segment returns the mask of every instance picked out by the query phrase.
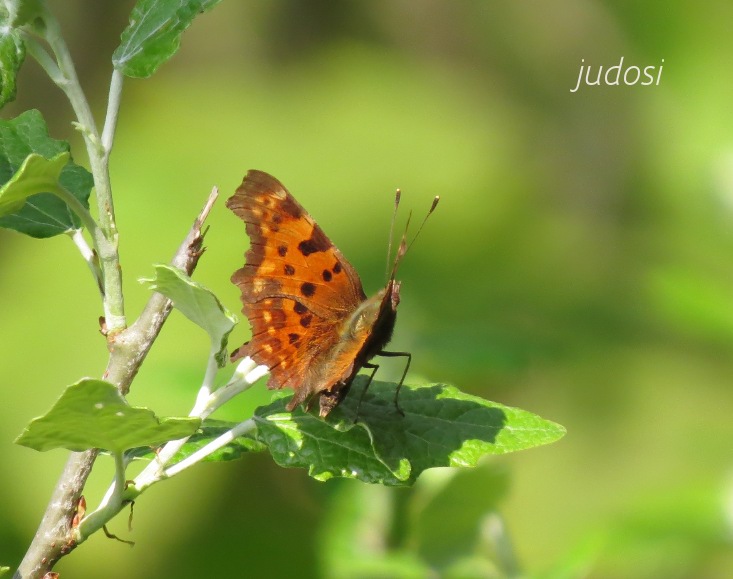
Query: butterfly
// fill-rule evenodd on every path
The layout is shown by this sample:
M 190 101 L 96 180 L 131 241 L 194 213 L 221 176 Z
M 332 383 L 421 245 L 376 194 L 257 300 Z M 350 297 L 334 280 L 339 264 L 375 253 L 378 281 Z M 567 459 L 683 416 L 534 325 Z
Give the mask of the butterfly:
M 386 286 L 370 297 L 366 296 L 357 272 L 309 214 L 277 179 L 262 171 L 250 170 L 233 196 L 227 200 L 226 206 L 245 222 L 251 246 L 246 253 L 244 267 L 233 273 L 232 281 L 241 291 L 243 310 L 251 325 L 252 339 L 232 353 L 232 361 L 248 356 L 257 363 L 267 367 L 270 374 L 267 385 L 269 389 L 291 388 L 296 392 L 286 407 L 289 412 L 305 401 L 307 406 L 318 397 L 320 417 L 325 417 L 344 399 L 355 376 L 363 368 L 372 370 L 367 387 L 379 366 L 369 362 L 375 355 L 406 358 L 406 364 L 395 394 L 395 404 L 398 410 L 397 395 L 409 368 L 411 357 L 409 353 L 384 351 L 393 334 L 400 297 L 400 283 L 395 278 L 398 264 L 408 249 L 403 235 Z M 438 203 L 436 197 L 428 216 Z M 399 190 L 394 209 L 399 202 Z

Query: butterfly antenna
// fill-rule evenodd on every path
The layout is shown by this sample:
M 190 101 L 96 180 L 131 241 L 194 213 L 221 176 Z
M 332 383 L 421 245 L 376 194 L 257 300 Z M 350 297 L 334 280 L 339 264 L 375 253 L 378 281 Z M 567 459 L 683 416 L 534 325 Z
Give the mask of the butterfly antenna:
M 405 227 L 397 253 L 393 262 L 391 274 L 389 279 L 394 280 L 395 278 L 398 267 L 402 259 L 415 242 L 431 214 L 433 213 L 437 206 L 440 199 L 438 195 L 434 199 L 430 208 L 423 220 L 415 235 L 408 245 L 407 240 L 407 235 L 412 214 L 412 212 L 409 213 Z
M 398 266 L 401 261 L 407 250 L 407 244 L 406 239 L 412 215 L 412 211 L 410 211 L 406 222 L 405 229 L 403 234 L 397 251 L 393 262 L 392 269 L 390 274 L 389 279 L 394 280 L 398 267 Z
M 401 196 L 401 189 L 396 189 L 394 209 L 390 227 L 388 244 L 386 265 L 385 274 L 389 276 L 389 269 L 391 262 L 391 251 L 393 240 L 394 229 L 396 218 Z
M 425 216 L 418 230 L 412 240 L 409 244 L 405 250 L 405 254 L 412 247 L 422 230 L 425 224 L 430 216 L 434 211 L 439 203 L 440 197 L 436 196 L 433 201 L 431 207 L 428 212 Z M 405 234 L 408 233 L 406 229 Z

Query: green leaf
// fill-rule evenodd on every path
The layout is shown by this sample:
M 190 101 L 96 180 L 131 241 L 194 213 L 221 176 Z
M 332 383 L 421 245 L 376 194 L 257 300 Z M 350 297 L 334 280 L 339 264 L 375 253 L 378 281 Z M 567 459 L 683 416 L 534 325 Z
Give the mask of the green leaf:
M 200 420 L 195 418 L 159 418 L 149 409 L 130 406 L 114 385 L 102 380 L 85 378 L 67 388 L 48 413 L 33 420 L 15 442 L 39 451 L 44 451 L 56 448 L 65 448 L 72 451 L 82 451 L 93 448 L 100 448 L 115 453 L 141 446 L 158 446 L 166 442 L 192 435 L 200 425 Z
M 17 74 L 25 58 L 25 45 L 19 33 L 6 24 L 7 22 L 0 20 L 0 108 L 6 104 L 13 101 L 16 96 L 16 86 Z
M 361 427 L 354 427 L 345 432 L 337 430 L 333 424 L 298 409 L 291 413 L 285 411 L 285 400 L 281 398 L 268 406 L 258 408 L 255 414 L 258 430 L 258 439 L 266 444 L 275 461 L 281 466 L 307 468 L 309 475 L 318 480 L 324 481 L 334 477 L 355 478 L 364 482 L 392 485 L 404 484 L 410 478 L 410 464 L 406 459 L 395 472 L 388 467 L 374 451 L 367 431 Z
M 563 427 L 526 411 L 505 406 L 463 393 L 451 386 L 439 384 L 419 387 L 404 385 L 400 393 L 399 403 L 405 413 L 404 417 L 397 412 L 393 402 L 395 385 L 373 381 L 359 408 L 357 425 L 353 423 L 366 377 L 358 376 L 352 387 L 352 392 L 324 421 L 297 408 L 292 414 L 284 411 L 286 400 L 280 399 L 256 411 L 258 438 L 267 444 L 276 462 L 281 465 L 308 468 L 310 476 L 322 480 L 337 476 L 390 485 L 411 485 L 425 469 L 444 466 L 475 466 L 481 457 L 488 454 L 503 454 L 554 442 L 565 434 Z
M 152 75 L 160 65 L 173 56 L 179 48 L 181 35 L 190 25 L 197 15 L 214 7 L 221 0 L 138 0 L 130 16 L 130 23 L 121 35 L 121 42 L 112 57 L 114 67 L 127 76 L 139 78 L 146 78 Z
M 0 577 L 6 574 L 10 571 L 10 567 L 6 566 L 0 566 Z
M 211 419 L 207 419 L 196 433 L 191 436 L 171 461 L 171 464 L 176 463 L 191 455 L 234 427 L 237 423 Z M 224 462 L 238 459 L 250 452 L 259 452 L 265 450 L 265 445 L 246 434 L 237 438 L 206 457 L 202 462 Z M 156 454 L 150 446 L 133 448 L 125 453 L 126 457 L 136 459 L 152 460 Z
M 22 196 L 28 193 L 28 187 L 38 179 L 37 168 L 48 180 L 50 168 L 54 171 L 58 168 L 54 163 L 61 154 L 68 154 L 70 148 L 67 142 L 50 138 L 43 118 L 38 110 L 29 110 L 10 120 L 0 120 L 0 181 L 3 185 L 3 191 L 12 186 L 14 191 L 3 193 L 5 211 L 0 211 L 0 227 L 8 228 L 38 238 L 45 238 L 81 228 L 80 219 L 61 199 L 49 192 L 39 193 L 29 196 L 19 209 L 18 195 Z M 68 161 L 57 176 L 57 183 L 73 195 L 86 207 L 93 183 L 93 178 L 85 169 Z M 36 158 L 39 156 L 47 160 L 50 165 Z M 7 215 L 8 207 L 13 208 L 14 212 Z
M 149 289 L 159 292 L 171 300 L 174 306 L 190 320 L 204 329 L 210 336 L 213 348 L 217 350 L 216 356 L 219 367 L 225 366 L 228 358 L 226 348 L 229 334 L 237 322 L 237 318 L 226 309 L 212 292 L 200 284 L 194 281 L 181 270 L 167 265 L 156 264 L 155 269 L 155 277 L 151 279 L 140 279 L 141 283 L 146 284 Z
M 52 190 L 59 186 L 60 175 L 70 156 L 69 152 L 63 152 L 50 159 L 34 153 L 28 156 L 13 177 L 0 188 L 0 216 L 5 216 L 19 211 L 23 206 L 27 198 L 38 193 Z

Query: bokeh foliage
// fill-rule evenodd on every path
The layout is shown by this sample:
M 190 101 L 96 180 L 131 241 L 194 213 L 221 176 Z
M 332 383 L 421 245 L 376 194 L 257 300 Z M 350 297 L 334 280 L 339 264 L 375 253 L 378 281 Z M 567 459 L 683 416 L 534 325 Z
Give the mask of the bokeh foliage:
M 281 1 L 266 3 L 223 2 L 186 31 L 180 53 L 150 81 L 127 82 L 112 167 L 127 293 L 130 311 L 137 311 L 148 295 L 135 281 L 171 255 L 213 184 L 232 192 L 248 168 L 268 170 L 287 184 L 359 270 L 368 292 L 382 285 L 392 189 L 402 187 L 404 203 L 419 210 L 437 193 L 442 205 L 400 271 L 404 290 L 394 346 L 413 352 L 415 372 L 506 404 L 529 409 L 565 425 L 569 433 L 561 443 L 482 466 L 504 482 L 485 486 L 492 500 L 480 500 L 480 485 L 465 485 L 482 516 L 497 508 L 505 517 L 520 566 L 530 575 L 622 577 L 724 577 L 733 569 L 731 495 L 733 297 L 733 130 L 731 61 L 733 5 L 711 0 L 697 5 L 568 1 L 529 4 L 427 1 L 416 15 L 413 3 Z M 135 511 L 135 551 L 99 536 L 58 568 L 77 577 L 94 577 L 101 559 L 108 577 L 221 576 L 247 568 L 260 575 L 338 576 L 352 551 L 335 540 L 341 531 L 355 548 L 374 535 L 354 527 L 364 512 L 374 516 L 386 543 L 375 546 L 399 564 L 417 555 L 437 566 L 446 562 L 435 544 L 436 508 L 463 518 L 464 502 L 449 492 L 459 477 L 427 493 L 361 489 L 349 480 L 320 484 L 258 456 L 242 462 L 202 466 L 153 491 Z M 34 456 L 10 443 L 29 419 L 44 412 L 65 384 L 102 372 L 106 351 L 95 326 L 100 313 L 95 288 L 71 244 L 63 238 L 42 243 L 0 230 L 0 309 L 3 325 L 0 516 L 0 564 L 18 560 L 31 536 L 64 458 L 61 453 Z M 203 372 L 207 341 L 180 316 L 173 317 L 130 393 L 130 402 L 171 416 L 185 413 Z M 103 101 L 112 52 L 132 3 L 77 2 L 50 2 L 63 21 L 83 78 Z M 227 277 L 240 266 L 246 241 L 241 226 L 221 205 L 215 212 L 197 277 L 236 312 L 239 296 Z M 18 102 L 2 111 L 6 119 L 32 106 L 44 112 L 52 136 L 79 144 L 58 91 L 27 61 L 18 84 Z M 614 65 L 622 55 L 631 64 L 666 66 L 659 87 L 600 87 L 572 93 L 580 61 Z M 260 387 L 221 419 L 233 420 L 270 398 Z M 91 501 L 108 485 L 104 471 L 90 484 Z M 439 488 L 447 492 L 455 512 L 443 506 Z

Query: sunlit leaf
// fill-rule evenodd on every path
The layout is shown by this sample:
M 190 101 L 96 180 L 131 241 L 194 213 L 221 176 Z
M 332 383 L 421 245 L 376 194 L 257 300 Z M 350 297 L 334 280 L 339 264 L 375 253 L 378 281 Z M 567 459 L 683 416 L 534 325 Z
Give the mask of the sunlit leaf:
M 405 385 L 401 391 L 399 400 L 405 416 L 399 414 L 393 403 L 395 384 L 373 382 L 359 407 L 359 399 L 366 379 L 360 376 L 354 383 L 351 394 L 324 420 L 298 409 L 292 413 L 284 411 L 286 401 L 282 398 L 256 411 L 259 438 L 264 441 L 278 464 L 308 468 L 310 475 L 320 480 L 338 476 L 391 485 L 412 484 L 424 469 L 443 466 L 475 466 L 482 456 L 512 452 L 554 442 L 565 434 L 563 427 L 524 410 L 505 406 L 463 393 L 451 386 L 439 384 L 418 387 Z M 358 409 L 358 422 L 353 424 Z
M 34 153 L 28 156 L 13 177 L 0 188 L 0 216 L 6 216 L 16 212 L 22 208 L 27 198 L 38 193 L 52 190 L 58 186 L 60 175 L 70 156 L 68 152 L 63 152 L 50 159 Z
M 159 418 L 149 409 L 130 406 L 113 384 L 100 380 L 85 378 L 67 388 L 51 409 L 44 415 L 33 420 L 15 442 L 39 451 L 62 448 L 74 451 L 81 451 L 93 448 L 101 448 L 113 452 L 121 452 L 127 449 L 144 446 L 158 446 L 168 441 L 188 436 L 194 433 L 200 424 L 200 420 L 196 418 Z
M 225 366 L 227 359 L 227 353 L 226 349 L 228 337 L 238 320 L 226 309 L 212 292 L 200 284 L 194 281 L 182 271 L 171 266 L 159 264 L 155 266 L 156 278 L 140 280 L 150 289 L 159 292 L 171 300 L 174 306 L 190 320 L 204 329 L 210 336 L 213 347 L 218 350 L 217 359 L 220 367 Z

